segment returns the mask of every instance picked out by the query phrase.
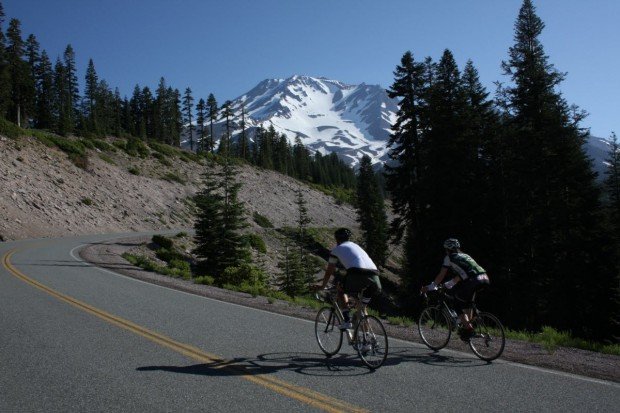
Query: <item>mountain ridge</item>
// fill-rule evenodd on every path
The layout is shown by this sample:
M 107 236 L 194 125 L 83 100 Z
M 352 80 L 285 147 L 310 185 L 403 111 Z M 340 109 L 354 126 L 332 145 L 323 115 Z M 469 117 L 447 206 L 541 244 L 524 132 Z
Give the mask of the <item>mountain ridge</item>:
M 294 75 L 288 78 L 278 78 L 264 79 L 247 92 L 231 101 L 235 118 L 241 118 L 242 107 L 244 107 L 246 128 L 251 140 L 256 128 L 273 126 L 276 132 L 285 134 L 292 145 L 298 136 L 302 143 L 312 151 L 326 155 L 333 152 L 349 165 L 355 167 L 363 155 L 369 155 L 375 165 L 381 165 L 388 160 L 388 151 L 387 144 L 392 124 L 396 121 L 397 101 L 389 97 L 385 88 L 379 85 L 371 85 L 364 83 L 355 85 L 328 78 L 303 75 Z M 599 174 L 599 178 L 604 175 L 609 144 L 605 138 L 590 136 L 584 148 L 586 152 L 594 161 L 594 170 Z M 216 136 L 221 136 L 224 129 L 224 121 L 220 120 L 214 124 Z M 233 136 L 238 135 L 241 131 L 239 122 L 234 122 Z M 189 148 L 189 140 L 185 139 L 182 143 L 183 147 Z

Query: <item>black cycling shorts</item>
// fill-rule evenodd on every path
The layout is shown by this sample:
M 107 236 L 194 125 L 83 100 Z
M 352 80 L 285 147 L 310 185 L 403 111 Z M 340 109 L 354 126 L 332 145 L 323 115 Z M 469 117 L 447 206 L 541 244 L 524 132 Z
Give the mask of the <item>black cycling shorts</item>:
M 381 292 L 382 288 L 377 271 L 357 268 L 349 268 L 346 277 L 344 284 L 344 292 L 347 294 L 356 294 L 363 292 L 362 296 L 365 298 L 371 298 Z
M 485 277 L 475 277 L 469 278 L 456 284 L 451 293 L 454 297 L 454 309 L 459 312 L 461 312 L 465 309 L 472 308 L 475 298 L 476 293 L 482 289 L 485 286 L 489 284 L 488 277 L 484 274 Z

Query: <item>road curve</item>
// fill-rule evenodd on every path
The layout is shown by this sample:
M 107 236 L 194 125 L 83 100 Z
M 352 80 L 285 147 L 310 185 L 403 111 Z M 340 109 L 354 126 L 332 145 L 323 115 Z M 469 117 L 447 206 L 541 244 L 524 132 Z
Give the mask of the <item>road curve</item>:
M 0 244 L 0 411 L 243 411 L 261 409 L 272 411 L 405 411 L 422 410 L 533 411 L 616 411 L 620 401 L 620 384 L 499 361 L 487 364 L 469 354 L 446 350 L 436 354 L 417 344 L 394 340 L 390 341 L 390 354 L 385 366 L 373 373 L 363 366 L 349 346 L 341 354 L 329 360 L 323 357 L 315 341 L 311 322 L 205 298 L 145 283 L 92 266 L 78 259 L 75 251 L 82 246 L 119 237 L 119 234 L 21 241 Z

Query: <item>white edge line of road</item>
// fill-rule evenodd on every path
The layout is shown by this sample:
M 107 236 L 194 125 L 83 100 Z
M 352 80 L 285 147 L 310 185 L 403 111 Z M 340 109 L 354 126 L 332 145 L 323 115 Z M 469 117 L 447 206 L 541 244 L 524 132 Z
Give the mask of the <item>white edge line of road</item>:
M 278 313 L 239 304 L 191 293 L 160 285 L 144 281 L 116 272 L 97 266 L 75 255 L 75 251 L 90 244 L 82 244 L 71 249 L 70 256 L 78 262 L 83 263 L 100 271 L 125 278 L 132 281 L 177 292 L 204 299 L 253 310 L 269 314 L 309 323 L 314 323 L 313 321 Z M 559 376 L 604 385 L 620 388 L 620 384 L 613 382 L 579 375 L 565 372 L 548 369 L 505 360 L 495 360 L 494 363 L 500 364 L 504 364 Z M 395 338 L 391 338 L 390 341 L 394 341 L 414 346 L 419 348 L 426 349 L 425 345 Z M 462 356 L 466 356 L 467 358 L 478 359 L 468 353 L 449 349 L 445 349 L 441 352 L 455 354 Z

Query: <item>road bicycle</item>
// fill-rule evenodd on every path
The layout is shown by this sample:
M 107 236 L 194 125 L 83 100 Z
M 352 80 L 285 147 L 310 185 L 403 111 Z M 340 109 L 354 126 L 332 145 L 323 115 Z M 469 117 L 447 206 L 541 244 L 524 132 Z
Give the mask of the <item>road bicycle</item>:
M 318 311 L 315 321 L 315 335 L 320 348 L 328 358 L 338 353 L 342 345 L 344 335 L 348 342 L 357 352 L 363 363 L 372 370 L 377 369 L 385 362 L 388 352 L 388 337 L 385 329 L 379 318 L 367 314 L 366 305 L 361 301 L 361 292 L 356 299 L 349 299 L 356 304 L 351 306 L 353 330 L 341 330 L 340 326 L 345 321 L 338 300 L 338 293 L 336 287 L 322 290 L 316 293 L 317 299 L 329 304 Z
M 440 285 L 437 289 L 437 303 L 426 306 L 418 319 L 418 330 L 424 344 L 433 350 L 437 351 L 445 347 L 449 342 L 452 332 L 461 327 L 460 319 L 451 305 L 454 298 L 448 295 L 444 286 Z M 468 341 L 469 346 L 476 356 L 485 361 L 491 361 L 497 359 L 503 352 L 505 345 L 505 332 L 503 326 L 497 317 L 487 312 L 478 311 L 474 301 L 471 323 L 474 329 L 473 334 Z M 428 296 L 424 293 L 424 297 L 428 300 Z

